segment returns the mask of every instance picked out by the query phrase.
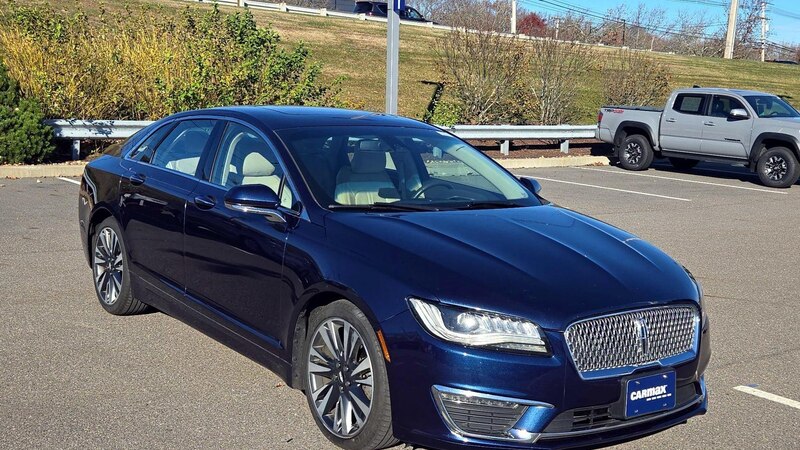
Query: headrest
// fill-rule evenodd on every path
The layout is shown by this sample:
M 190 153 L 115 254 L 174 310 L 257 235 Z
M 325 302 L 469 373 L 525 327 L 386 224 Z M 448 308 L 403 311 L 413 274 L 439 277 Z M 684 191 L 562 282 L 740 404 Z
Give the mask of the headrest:
M 359 150 L 354 153 L 351 163 L 351 169 L 353 173 L 358 173 L 362 174 L 371 173 L 378 173 L 384 171 L 386 166 L 386 153 L 379 151 L 373 151 Z
M 264 177 L 273 175 L 275 168 L 273 164 L 269 162 L 266 158 L 259 153 L 253 152 L 245 157 L 242 170 L 242 177 Z
M 375 139 L 371 140 L 360 140 L 358 149 L 365 151 L 380 151 L 380 141 Z

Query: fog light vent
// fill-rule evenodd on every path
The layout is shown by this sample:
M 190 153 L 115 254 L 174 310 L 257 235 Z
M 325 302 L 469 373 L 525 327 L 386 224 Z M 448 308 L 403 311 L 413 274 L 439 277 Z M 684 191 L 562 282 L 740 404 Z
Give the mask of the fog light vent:
M 434 386 L 433 391 L 436 402 L 444 421 L 453 433 L 463 437 L 471 437 L 487 439 L 520 440 L 531 440 L 538 436 L 514 428 L 530 406 L 529 402 L 522 401 L 439 386 Z

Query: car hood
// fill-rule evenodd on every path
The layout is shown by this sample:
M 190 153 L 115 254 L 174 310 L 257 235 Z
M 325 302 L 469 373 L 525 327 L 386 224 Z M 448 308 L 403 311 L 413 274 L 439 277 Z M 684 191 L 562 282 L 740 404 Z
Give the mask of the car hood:
M 548 330 L 562 330 L 574 320 L 623 310 L 682 301 L 698 301 L 697 288 L 681 266 L 654 246 L 630 234 L 592 218 L 555 206 L 532 207 L 473 211 L 422 212 L 387 214 L 336 213 L 326 216 L 329 237 L 349 249 L 355 256 L 366 259 L 370 265 L 403 281 L 410 291 L 405 294 L 529 318 Z
M 793 134 L 800 126 L 800 117 L 787 117 L 783 118 L 768 118 L 773 125 L 787 127 L 791 128 Z

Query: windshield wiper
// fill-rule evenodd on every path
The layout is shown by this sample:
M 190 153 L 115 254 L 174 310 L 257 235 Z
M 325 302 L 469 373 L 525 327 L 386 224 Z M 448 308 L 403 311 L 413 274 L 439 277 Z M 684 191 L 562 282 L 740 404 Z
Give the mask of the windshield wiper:
M 462 206 L 458 207 L 458 209 L 482 209 L 505 208 L 512 208 L 521 207 L 526 206 L 515 202 L 503 201 L 476 201 L 470 202 Z
M 402 204 L 383 202 L 376 202 L 376 203 L 365 205 L 351 205 L 331 204 L 327 207 L 332 210 L 349 210 L 372 211 L 440 211 L 438 207 L 423 205 Z

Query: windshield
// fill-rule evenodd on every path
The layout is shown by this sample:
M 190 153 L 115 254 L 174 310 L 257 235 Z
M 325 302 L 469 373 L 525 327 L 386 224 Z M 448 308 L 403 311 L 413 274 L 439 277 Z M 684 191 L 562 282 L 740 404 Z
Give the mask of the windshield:
M 290 151 L 315 198 L 320 204 L 331 209 L 371 209 L 426 210 L 506 207 L 540 205 L 539 200 L 511 176 L 482 153 L 447 133 L 431 129 L 361 126 L 333 127 L 290 128 L 276 132 Z
M 789 117 L 800 117 L 800 114 L 790 105 L 782 99 L 776 96 L 766 95 L 757 95 L 755 96 L 745 96 L 745 98 L 755 111 L 759 118 L 771 118 L 780 117 L 784 118 Z

